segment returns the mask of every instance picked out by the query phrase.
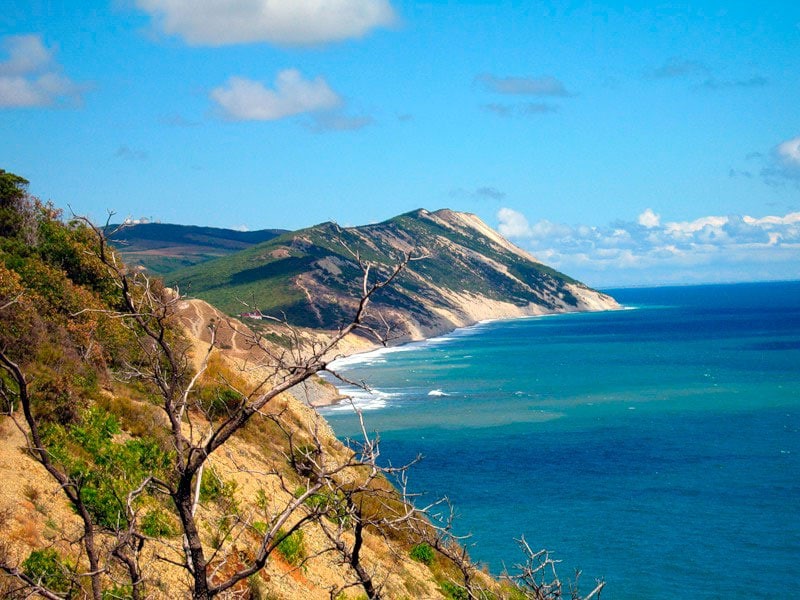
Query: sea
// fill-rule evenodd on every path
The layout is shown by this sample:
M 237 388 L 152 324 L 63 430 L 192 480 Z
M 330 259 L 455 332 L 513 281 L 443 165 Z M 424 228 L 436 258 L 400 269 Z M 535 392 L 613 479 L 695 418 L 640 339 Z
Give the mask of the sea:
M 362 411 L 367 429 L 380 435 L 382 462 L 398 466 L 422 454 L 424 458 L 409 471 L 409 489 L 420 494 L 417 506 L 446 496 L 457 508 L 456 533 L 469 535 L 470 556 L 497 574 L 514 569 L 524 558 L 517 541 L 522 535 L 533 549 L 548 549 L 558 561 L 562 581 L 573 580 L 576 569 L 586 593 L 598 578 L 607 581 L 602 599 L 717 599 L 792 598 L 800 596 L 800 282 L 764 283 L 608 290 L 625 309 L 485 322 L 438 338 L 342 359 L 333 365 L 342 376 L 370 385 L 372 392 L 339 384 Z M 358 421 L 349 402 L 321 410 L 340 438 L 360 439 Z

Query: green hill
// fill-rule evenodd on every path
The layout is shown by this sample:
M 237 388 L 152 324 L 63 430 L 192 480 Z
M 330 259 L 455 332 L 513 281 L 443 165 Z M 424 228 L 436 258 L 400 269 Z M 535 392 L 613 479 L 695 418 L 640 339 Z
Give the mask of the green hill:
M 286 230 L 272 229 L 253 231 L 239 231 L 221 228 L 154 223 L 141 223 L 123 226 L 111 225 L 106 228 L 107 234 L 128 264 L 142 266 L 152 273 L 163 275 L 180 268 L 200 263 L 215 258 L 237 252 L 282 234 Z
M 374 276 L 386 275 L 388 267 L 400 261 L 405 253 L 425 258 L 411 262 L 394 284 L 375 298 L 375 307 L 406 337 L 422 337 L 487 318 L 613 307 L 615 301 L 541 263 L 500 236 L 474 215 L 447 210 L 432 212 L 420 209 L 377 224 L 342 229 L 330 222 L 283 235 L 240 252 L 174 272 L 166 280 L 188 294 L 208 301 L 233 315 L 255 309 L 272 316 L 284 317 L 294 325 L 331 329 L 342 325 L 354 312 L 353 298 L 358 298 L 362 274 L 352 252 L 377 265 L 383 265 Z

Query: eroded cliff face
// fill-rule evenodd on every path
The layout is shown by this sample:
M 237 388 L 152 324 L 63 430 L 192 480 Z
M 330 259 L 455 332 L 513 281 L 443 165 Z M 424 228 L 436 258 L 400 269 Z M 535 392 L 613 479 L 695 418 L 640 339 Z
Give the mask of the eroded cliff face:
M 234 298 L 252 298 L 252 304 L 265 314 L 284 315 L 292 324 L 321 329 L 334 329 L 347 322 L 355 313 L 364 275 L 358 261 L 371 264 L 370 281 L 378 281 L 407 256 L 413 257 L 395 281 L 372 299 L 373 325 L 383 328 L 383 319 L 391 326 L 394 343 L 428 337 L 483 320 L 561 312 L 618 309 L 616 301 L 551 268 L 507 240 L 474 215 L 445 209 L 433 212 L 421 209 L 378 224 L 349 228 L 324 224 L 283 236 L 232 257 L 216 261 L 204 269 L 184 271 L 179 280 L 195 294 L 231 312 L 241 306 Z
M 488 319 L 505 318 L 563 312 L 619 309 L 617 302 L 609 296 L 596 291 L 544 265 L 531 255 L 505 239 L 474 215 L 447 210 L 432 212 L 419 210 L 386 223 L 344 230 L 343 236 L 353 236 L 350 245 L 367 248 L 377 254 L 390 257 L 407 254 L 420 259 L 411 261 L 392 286 L 374 300 L 374 308 L 394 327 L 395 341 L 418 340 Z M 347 306 L 355 308 L 353 299 L 341 295 L 344 270 L 334 256 L 327 256 L 315 262 L 312 269 L 297 278 L 297 284 L 303 287 L 314 315 L 323 315 L 331 310 L 332 298 L 338 307 Z M 323 316 L 319 325 L 326 324 Z
M 250 424 L 210 457 L 206 468 L 222 486 L 221 497 L 202 499 L 197 509 L 198 522 L 202 524 L 201 539 L 221 577 L 249 560 L 261 542 L 259 527 L 265 526 L 295 502 L 299 490 L 309 484 L 308 477 L 297 472 L 290 460 L 293 448 L 315 445 L 329 467 L 346 463 L 354 452 L 340 443 L 322 417 L 291 394 L 281 394 L 264 407 Z M 26 450 L 25 430 L 8 415 L 0 415 L 0 503 L 0 559 L 12 565 L 23 565 L 32 553 L 48 547 L 67 565 L 86 566 L 78 546 L 69 542 L 81 538 L 81 524 L 56 481 Z M 297 549 L 291 555 L 281 549 L 272 553 L 264 569 L 219 597 L 223 598 L 328 599 L 354 599 L 364 597 L 351 568 L 332 548 L 330 530 L 338 524 L 326 517 L 305 522 Z M 190 345 L 187 355 L 198 367 L 208 358 L 208 383 L 220 378 L 240 390 L 257 386 L 273 372 L 264 348 L 274 356 L 281 346 L 270 348 L 267 340 L 261 351 L 253 348 L 254 332 L 244 324 L 225 315 L 204 301 L 192 300 L 179 303 L 177 313 Z M 416 534 L 406 528 L 390 525 L 397 514 L 386 512 L 387 527 L 372 525 L 364 531 L 359 559 L 385 598 L 448 598 L 442 584 L 455 578 L 458 571 L 440 558 L 428 565 L 411 557 Z M 168 517 L 174 529 L 152 534 L 141 550 L 141 575 L 149 599 L 191 598 L 191 577 L 179 565 L 184 547 L 173 517 Z M 147 398 L 141 397 L 133 387 L 108 382 L 95 404 L 117 418 L 121 427 L 116 440 L 121 442 L 168 427 L 165 415 Z M 375 480 L 379 487 L 372 500 L 377 516 L 385 506 L 397 507 L 399 495 L 383 480 Z M 184 425 L 187 438 L 210 425 L 201 413 L 193 413 Z M 324 495 L 324 490 L 308 504 L 296 507 L 285 527 L 303 519 Z M 498 598 L 506 597 L 500 585 L 482 572 L 473 575 Z M 116 537 L 105 529 L 98 529 L 99 547 L 104 551 L 113 547 Z M 357 468 L 349 468 L 341 473 L 343 490 L 363 476 Z M 17 587 L 17 581 L 0 575 L 0 597 Z M 309 346 L 319 339 L 320 332 L 305 331 L 296 333 Z M 354 535 L 347 530 L 340 536 L 345 544 L 354 544 Z M 216 349 L 208 354 L 212 328 Z M 310 381 L 308 387 L 327 384 Z

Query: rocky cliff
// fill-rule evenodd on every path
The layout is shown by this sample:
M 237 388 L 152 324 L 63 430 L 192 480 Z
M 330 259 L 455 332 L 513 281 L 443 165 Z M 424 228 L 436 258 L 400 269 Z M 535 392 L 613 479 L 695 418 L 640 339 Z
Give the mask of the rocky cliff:
M 391 324 L 398 340 L 419 339 L 487 319 L 572 311 L 617 309 L 615 300 L 549 267 L 499 235 L 476 216 L 445 209 L 433 212 L 422 209 L 374 225 L 341 228 L 331 222 L 287 234 L 236 254 L 176 272 L 170 279 L 191 295 L 200 297 L 231 313 L 255 311 L 286 318 L 293 325 L 332 330 L 351 319 L 362 283 L 362 273 L 356 258 L 373 265 L 372 281 L 386 276 L 392 266 L 407 256 L 414 257 L 394 283 L 374 298 L 374 310 Z

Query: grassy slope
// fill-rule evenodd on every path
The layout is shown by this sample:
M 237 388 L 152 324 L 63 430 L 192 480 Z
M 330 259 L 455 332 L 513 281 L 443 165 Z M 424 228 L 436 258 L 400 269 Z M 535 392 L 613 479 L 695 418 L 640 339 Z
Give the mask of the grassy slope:
M 295 324 L 314 326 L 335 326 L 340 315 L 333 302 L 317 299 L 315 309 L 323 314 L 322 322 L 316 317 L 305 293 L 295 282 L 298 276 L 315 281 L 341 300 L 357 296 L 358 268 L 342 242 L 366 260 L 385 265 L 396 264 L 402 254 L 386 242 L 387 239 L 407 241 L 429 257 L 412 263 L 394 286 L 379 299 L 387 305 L 409 311 L 419 310 L 420 296 L 434 303 L 442 301 L 439 287 L 458 292 L 468 292 L 521 305 L 543 301 L 534 291 L 546 287 L 561 293 L 570 302 L 564 285 L 575 281 L 549 267 L 511 252 L 483 238 L 473 229 L 443 225 L 423 211 L 413 211 L 382 223 L 356 228 L 341 229 L 329 223 L 283 235 L 240 252 L 177 271 L 168 277 L 168 281 L 230 313 L 243 312 L 241 300 L 270 314 L 285 313 Z M 341 273 L 319 268 L 319 261 L 326 258 L 334 261 Z M 482 257 L 500 265 L 526 285 L 508 277 Z
M 106 228 L 111 240 L 118 248 L 125 259 L 132 264 L 142 265 L 152 273 L 163 274 L 239 251 L 278 236 L 284 230 L 272 229 L 245 232 L 220 228 L 154 223 L 127 226 L 117 231 L 119 225 L 112 225 Z

